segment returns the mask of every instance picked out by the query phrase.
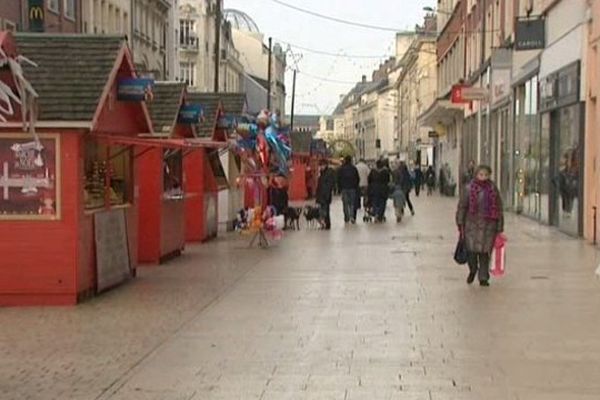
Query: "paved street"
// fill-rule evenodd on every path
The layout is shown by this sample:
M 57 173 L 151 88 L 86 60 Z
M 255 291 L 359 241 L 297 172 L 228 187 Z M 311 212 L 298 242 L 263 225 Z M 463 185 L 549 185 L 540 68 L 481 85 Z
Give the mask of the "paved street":
M 486 288 L 465 285 L 466 268 L 455 266 L 450 258 L 455 244 L 452 200 L 421 198 L 416 201 L 417 216 L 397 224 L 341 227 L 339 205 L 333 210 L 336 224 L 331 232 L 305 230 L 288 234 L 284 240 L 268 250 L 245 249 L 246 237 L 232 236 L 207 245 L 192 247 L 182 258 L 163 266 L 145 269 L 134 282 L 75 308 L 0 309 L 0 398 L 4 400 L 94 400 L 325 399 L 482 400 L 597 400 L 600 396 L 600 284 L 593 274 L 600 259 L 592 247 L 522 218 L 508 216 L 507 276 Z

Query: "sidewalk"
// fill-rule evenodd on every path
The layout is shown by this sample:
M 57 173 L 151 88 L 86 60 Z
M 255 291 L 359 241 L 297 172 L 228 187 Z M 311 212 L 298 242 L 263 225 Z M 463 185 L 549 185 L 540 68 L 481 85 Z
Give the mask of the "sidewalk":
M 421 197 L 415 200 L 417 217 L 409 217 L 401 224 L 343 226 L 339 203 L 333 209 L 334 228 L 329 232 L 304 230 L 287 234 L 284 240 L 267 250 L 245 248 L 248 239 L 234 236 L 188 250 L 184 257 L 164 266 L 142 270 L 137 280 L 76 308 L 48 309 L 0 309 L 0 399 L 138 400 L 279 399 L 527 400 L 598 400 L 600 393 L 600 283 L 593 275 L 600 258 L 593 247 L 523 218 L 507 214 L 507 277 L 493 282 L 491 289 L 465 285 L 466 269 L 452 264 L 456 235 L 453 222 L 455 201 L 447 199 Z

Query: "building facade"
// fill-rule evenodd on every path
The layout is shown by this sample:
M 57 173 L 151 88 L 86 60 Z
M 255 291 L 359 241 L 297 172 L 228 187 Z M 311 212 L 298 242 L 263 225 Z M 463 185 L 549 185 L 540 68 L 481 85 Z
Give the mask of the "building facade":
M 231 24 L 233 43 L 240 55 L 239 59 L 244 70 L 254 81 L 260 83 L 270 94 L 271 110 L 285 116 L 286 111 L 285 107 L 286 95 L 285 76 L 287 64 L 285 52 L 279 43 L 272 43 L 271 54 L 271 82 L 269 87 L 268 75 L 269 65 L 269 51 L 268 42 L 254 21 L 246 14 L 238 10 L 229 10 L 224 11 L 225 19 Z
M 143 75 L 152 76 L 157 79 L 166 80 L 175 79 L 177 72 L 177 55 L 175 38 L 177 33 L 176 18 L 177 14 L 176 9 L 179 0 L 132 0 L 130 4 L 131 26 L 130 46 L 133 50 L 136 67 L 139 73 Z M 99 20 L 110 22 L 110 18 L 106 15 L 109 4 L 106 0 L 97 0 L 98 7 L 94 9 L 94 15 L 100 15 Z
M 215 78 L 217 49 L 219 60 L 219 82 L 218 87 L 220 92 L 241 92 L 244 88 L 244 70 L 240 60 L 240 55 L 234 44 L 231 25 L 229 21 L 222 21 L 220 29 L 220 37 L 219 46 L 217 46 L 216 28 L 217 14 L 217 4 L 215 0 L 182 0 L 179 9 L 179 53 L 180 73 L 179 79 L 187 82 L 191 90 L 202 92 L 211 92 L 215 90 Z M 219 0 L 222 8 L 223 1 Z
M 97 0 L 89 0 L 82 3 L 82 23 L 83 25 L 82 32 L 92 34 L 121 34 L 131 37 L 132 22 L 131 17 L 131 0 L 107 0 L 103 1 Z
M 82 4 L 90 0 L 43 0 L 43 7 L 29 6 L 28 0 L 2 0 L 0 3 L 0 29 L 11 31 L 27 31 L 57 33 L 78 33 L 82 31 Z
M 408 161 L 413 161 L 418 164 L 433 164 L 433 159 L 429 160 L 430 148 L 434 147 L 428 134 L 432 128 L 423 122 L 420 117 L 433 103 L 437 96 L 436 67 L 436 22 L 434 14 L 430 14 L 425 17 L 423 25 L 416 27 L 416 32 L 399 62 L 400 73 L 396 81 L 396 85 L 398 92 L 397 110 L 398 120 L 398 136 L 396 144 L 401 158 Z
M 590 9 L 590 17 L 587 28 L 587 70 L 586 77 L 588 84 L 586 103 L 586 110 L 585 155 L 584 159 L 585 171 L 584 190 L 585 194 L 584 227 L 584 237 L 591 241 L 597 240 L 598 233 L 600 229 L 600 221 L 598 221 L 597 213 L 600 206 L 600 139 L 597 132 L 600 128 L 600 104 L 599 100 L 600 90 L 600 56 L 598 47 L 600 43 L 600 2 L 596 1 L 588 2 Z

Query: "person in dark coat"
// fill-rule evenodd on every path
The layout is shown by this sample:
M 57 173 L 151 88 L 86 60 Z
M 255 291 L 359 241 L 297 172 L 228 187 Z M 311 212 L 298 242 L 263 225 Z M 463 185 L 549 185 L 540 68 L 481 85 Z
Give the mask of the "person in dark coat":
M 423 185 L 424 181 L 424 175 L 423 173 L 420 165 L 416 165 L 414 169 L 414 184 L 415 194 L 418 198 L 419 197 L 421 189 Z
M 425 174 L 425 180 L 427 187 L 427 196 L 431 196 L 435 187 L 436 179 L 436 174 L 434 169 L 433 166 L 429 166 Z
M 342 198 L 345 223 L 349 223 L 356 224 L 357 206 L 357 196 L 359 192 L 359 186 L 360 180 L 358 170 L 352 163 L 352 159 L 349 155 L 344 158 L 343 164 L 338 171 L 337 178 L 338 186 L 340 190 Z
M 401 161 L 398 166 L 394 172 L 393 177 L 394 181 L 394 185 L 400 187 L 406 198 L 406 202 L 413 217 L 415 214 L 413 205 L 410 199 L 410 193 L 412 189 L 412 179 L 409 171 L 407 166 L 405 162 Z
M 501 196 L 497 187 L 490 179 L 491 173 L 491 167 L 482 165 L 474 170 L 475 178 L 468 184 L 466 189 L 462 191 L 456 215 L 456 223 L 464 239 L 468 255 L 469 274 L 466 283 L 471 284 L 478 273 L 480 286 L 489 286 L 489 272 L 491 255 L 496 238 L 504 230 L 504 220 Z
M 378 160 L 376 164 L 376 168 L 371 171 L 368 178 L 368 195 L 371 200 L 375 216 L 377 222 L 381 222 L 385 221 L 385 213 L 387 202 L 389 196 L 390 182 L 391 181 L 389 169 L 387 169 L 383 160 Z
M 329 166 L 328 161 L 322 161 L 321 166 L 322 166 L 318 181 L 316 193 L 316 201 L 319 206 L 321 222 L 324 229 L 328 230 L 331 229 L 330 210 L 330 206 L 332 201 L 333 193 L 336 183 L 336 177 L 334 171 Z

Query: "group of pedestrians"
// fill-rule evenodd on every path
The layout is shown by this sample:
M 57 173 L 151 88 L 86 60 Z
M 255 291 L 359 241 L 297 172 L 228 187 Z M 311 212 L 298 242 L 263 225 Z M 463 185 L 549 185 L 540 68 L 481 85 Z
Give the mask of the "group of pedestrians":
M 388 160 L 382 159 L 378 160 L 373 169 L 369 167 L 363 159 L 354 165 L 350 156 L 344 158 L 342 165 L 336 172 L 324 161 L 321 166 L 321 171 L 318 183 L 316 200 L 321 210 L 322 218 L 325 229 L 330 229 L 330 216 L 329 207 L 331 203 L 333 190 L 337 187 L 342 199 L 345 224 L 356 224 L 358 210 L 364 207 L 366 213 L 373 217 L 376 222 L 385 222 L 387 204 L 390 197 L 394 200 L 397 222 L 401 221 L 406 204 L 412 215 L 415 215 L 414 206 L 409 196 L 414 188 L 418 197 L 424 184 L 428 184 L 429 169 L 425 175 L 419 167 L 410 170 L 405 162 L 399 162 L 392 171 Z

